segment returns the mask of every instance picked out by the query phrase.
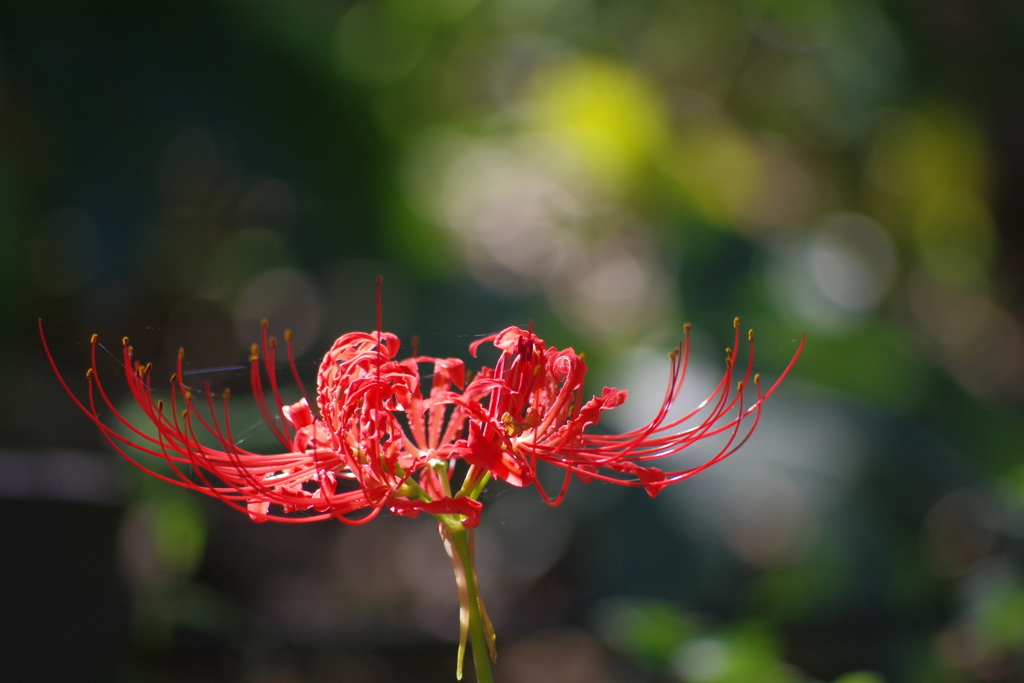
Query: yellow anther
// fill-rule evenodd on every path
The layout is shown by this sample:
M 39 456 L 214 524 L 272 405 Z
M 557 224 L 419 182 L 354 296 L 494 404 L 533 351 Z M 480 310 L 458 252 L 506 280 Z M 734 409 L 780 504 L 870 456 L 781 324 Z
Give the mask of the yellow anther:
M 684 333 L 685 335 L 689 335 L 691 330 L 692 324 L 688 322 L 684 324 Z
M 261 326 L 263 329 L 267 329 L 269 325 L 269 323 L 268 319 L 264 318 L 261 321 Z
M 531 412 L 526 418 L 525 422 L 518 420 L 507 412 L 502 415 L 502 421 L 506 432 L 510 437 L 514 437 L 518 436 L 528 429 L 536 426 L 539 422 L 538 416 Z
M 158 412 L 162 412 L 163 408 L 164 405 L 163 400 L 158 400 L 157 403 L 157 408 Z
M 501 420 L 504 426 L 504 429 L 509 436 L 515 436 L 516 428 L 514 424 L 514 420 L 510 413 L 507 412 L 502 415 Z
M 742 392 L 744 387 L 744 383 L 742 380 L 737 383 L 737 392 Z
M 129 343 L 129 338 L 126 336 L 124 336 L 122 340 L 122 342 L 123 346 L 127 346 Z
M 190 391 L 186 391 L 184 395 L 185 398 L 187 402 L 191 402 L 192 400 L 192 395 Z
M 274 337 L 270 337 L 269 342 L 270 347 L 272 348 L 276 348 L 276 338 Z
M 182 412 L 182 420 L 188 420 L 189 413 L 189 409 L 184 409 Z
M 177 374 L 175 373 L 170 376 L 170 383 L 174 384 L 177 380 Z
M 755 384 L 759 384 L 760 382 L 760 375 L 759 373 L 754 375 L 754 382 Z
M 86 373 L 86 377 L 90 379 L 91 379 L 94 373 L 93 369 L 89 368 Z
M 98 334 L 92 334 L 91 336 L 90 343 L 93 344 L 97 343 L 98 338 Z
M 731 358 L 733 353 L 731 348 L 729 347 L 728 346 L 725 350 L 726 355 Z
M 739 329 L 740 319 L 739 317 L 735 317 L 733 322 L 734 328 L 735 329 Z
M 223 392 L 223 398 L 226 400 L 230 399 L 230 388 L 225 388 Z
M 254 357 L 258 358 L 258 353 L 259 353 L 257 344 L 253 343 L 251 346 L 250 350 L 250 354 L 253 358 Z
M 130 356 L 134 355 L 133 354 L 133 348 L 130 344 L 127 348 L 127 354 Z
M 290 330 L 285 330 L 284 334 L 284 338 L 287 343 L 291 343 L 292 341 L 292 331 Z
M 145 365 L 143 369 L 143 374 L 145 374 L 149 373 L 152 367 L 152 363 L 150 362 Z
M 755 330 L 751 329 L 748 332 L 748 341 L 753 341 L 754 335 L 754 331 Z

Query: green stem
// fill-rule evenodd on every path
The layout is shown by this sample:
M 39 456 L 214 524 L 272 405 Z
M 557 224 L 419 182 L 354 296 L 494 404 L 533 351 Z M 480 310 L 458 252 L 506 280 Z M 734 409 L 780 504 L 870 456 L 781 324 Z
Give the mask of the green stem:
M 478 683 L 494 683 L 491 671 L 489 651 L 483 616 L 480 609 L 481 603 L 476 578 L 473 554 L 470 549 L 467 530 L 463 529 L 458 531 L 450 531 L 452 542 L 457 551 L 465 572 L 470 612 L 469 632 L 474 664 Z

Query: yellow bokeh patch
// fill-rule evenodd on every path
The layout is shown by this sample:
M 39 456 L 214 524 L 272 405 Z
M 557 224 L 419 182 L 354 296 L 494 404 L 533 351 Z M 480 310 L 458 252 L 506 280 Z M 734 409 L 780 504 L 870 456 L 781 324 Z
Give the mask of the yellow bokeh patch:
M 735 225 L 764 182 L 765 164 L 760 149 L 741 129 L 718 118 L 692 122 L 681 130 L 668 165 L 669 174 L 677 181 L 685 199 L 695 213 L 708 222 L 718 225 Z
M 542 68 L 536 74 L 527 90 L 527 100 L 537 131 L 551 135 L 577 159 L 586 174 L 609 190 L 625 189 L 641 166 L 648 161 L 667 136 L 666 117 L 659 93 L 641 72 L 625 64 L 595 57 L 581 57 Z
M 988 203 L 990 165 L 988 149 L 978 129 L 966 116 L 945 108 L 935 107 L 911 114 L 905 113 L 892 117 L 882 128 L 876 140 L 868 166 L 868 172 L 875 185 L 886 194 L 895 214 L 895 224 L 905 226 L 912 245 L 927 268 L 939 279 L 953 285 L 972 286 L 991 269 L 997 248 L 995 225 Z

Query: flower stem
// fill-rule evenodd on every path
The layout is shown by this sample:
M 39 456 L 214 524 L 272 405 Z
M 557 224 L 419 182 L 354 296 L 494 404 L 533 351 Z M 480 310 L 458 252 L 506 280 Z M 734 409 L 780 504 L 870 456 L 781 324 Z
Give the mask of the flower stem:
M 490 664 L 494 656 L 494 633 L 479 594 L 471 536 L 469 531 L 462 529 L 457 531 L 449 531 L 452 543 L 456 550 L 461 561 L 464 572 L 469 605 L 469 632 L 474 664 L 478 683 L 493 683 Z

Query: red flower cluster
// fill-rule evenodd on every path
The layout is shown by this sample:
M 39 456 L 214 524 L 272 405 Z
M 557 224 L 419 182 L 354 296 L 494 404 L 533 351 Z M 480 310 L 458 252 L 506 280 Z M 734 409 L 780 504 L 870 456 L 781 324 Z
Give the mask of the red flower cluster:
M 153 398 L 150 366 L 134 361 L 132 346 L 124 338 L 123 357 L 127 386 L 154 429 L 140 429 L 119 412 L 102 386 L 96 367 L 96 336 L 92 340 L 92 365 L 86 402 L 76 398 L 49 358 L 65 389 L 124 457 L 153 476 L 213 496 L 261 521 L 307 522 L 331 518 L 354 524 L 369 522 L 383 509 L 412 517 L 423 511 L 468 528 L 476 526 L 482 506 L 476 499 L 492 476 L 519 487 L 535 485 L 549 505 L 560 503 L 574 473 L 581 481 L 599 480 L 644 487 L 651 495 L 714 464 L 737 450 L 756 428 L 763 402 L 797 361 L 803 342 L 778 381 L 762 393 L 758 375 L 752 375 L 753 331 L 749 335 L 748 365 L 738 376 L 735 351 L 727 349 L 725 374 L 711 396 L 686 416 L 668 420 L 685 378 L 690 350 L 688 326 L 685 341 L 671 354 L 668 386 L 659 412 L 645 427 L 613 436 L 592 431 L 604 411 L 623 404 L 628 392 L 610 388 L 584 402 L 583 385 L 587 369 L 584 358 L 571 349 L 549 348 L 534 332 L 513 326 L 470 345 L 471 354 L 488 341 L 501 351 L 494 368 L 485 367 L 468 382 L 462 360 L 416 356 L 398 361 L 399 339 L 390 333 L 350 333 L 339 338 L 325 356 L 318 372 L 315 415 L 308 397 L 288 406 L 282 399 L 275 371 L 277 345 L 264 326 L 262 345 L 253 345 L 251 360 L 252 392 L 267 424 L 283 447 L 283 452 L 267 456 L 241 449 L 232 434 L 227 391 L 218 407 L 207 387 L 201 392 L 186 384 L 179 351 L 177 372 L 171 379 L 168 402 Z M 650 463 L 681 451 L 697 441 L 721 434 L 721 449 L 701 466 L 665 472 Z M 552 497 L 536 476 L 542 462 L 565 471 L 560 490 Z M 139 454 L 164 460 L 171 470 L 153 470 Z M 106 424 L 99 415 L 105 407 L 126 430 Z M 286 332 L 289 365 L 298 382 L 290 334 Z M 432 369 L 427 396 L 419 367 L 426 365 Z M 757 396 L 748 403 L 744 398 L 751 383 Z M 734 348 L 741 343 L 737 318 Z

